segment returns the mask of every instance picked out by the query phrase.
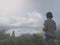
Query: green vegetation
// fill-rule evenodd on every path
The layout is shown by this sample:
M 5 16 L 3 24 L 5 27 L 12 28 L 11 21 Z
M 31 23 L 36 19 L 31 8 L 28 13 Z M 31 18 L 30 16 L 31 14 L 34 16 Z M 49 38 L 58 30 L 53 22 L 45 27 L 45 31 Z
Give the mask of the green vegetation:
M 32 38 L 11 38 L 6 40 L 2 40 L 2 42 L 0 39 L 0 45 L 45 45 L 45 43 L 43 39 L 42 38 L 42 37 L 35 36 Z M 60 41 L 55 40 L 55 42 L 54 40 L 55 45 L 60 45 Z
M 38 40 L 30 39 L 16 39 L 12 40 L 14 39 L 8 39 L 10 40 L 0 41 L 0 45 L 42 45 L 42 43 L 43 45 L 42 40 L 36 41 Z

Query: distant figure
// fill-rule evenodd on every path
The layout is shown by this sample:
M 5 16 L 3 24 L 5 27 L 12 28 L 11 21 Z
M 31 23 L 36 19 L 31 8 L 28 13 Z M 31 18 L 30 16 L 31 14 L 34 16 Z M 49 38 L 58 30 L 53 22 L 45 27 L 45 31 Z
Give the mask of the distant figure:
M 45 39 L 47 43 L 49 40 L 51 41 L 50 44 L 46 44 L 49 45 L 54 45 L 53 42 L 55 39 L 55 35 L 56 27 L 56 23 L 53 19 L 52 20 L 53 16 L 51 12 L 47 12 L 46 17 L 47 18 L 44 23 L 44 26 L 43 31 L 45 32 L 45 36 L 46 38 Z
M 12 32 L 12 37 L 15 38 L 15 31 Z

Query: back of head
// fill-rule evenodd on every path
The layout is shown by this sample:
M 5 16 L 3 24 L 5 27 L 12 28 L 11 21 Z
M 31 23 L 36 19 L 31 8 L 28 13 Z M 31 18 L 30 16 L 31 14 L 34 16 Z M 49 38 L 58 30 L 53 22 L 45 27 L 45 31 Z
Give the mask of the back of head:
M 47 12 L 46 17 L 52 19 L 53 17 L 53 16 L 51 12 Z

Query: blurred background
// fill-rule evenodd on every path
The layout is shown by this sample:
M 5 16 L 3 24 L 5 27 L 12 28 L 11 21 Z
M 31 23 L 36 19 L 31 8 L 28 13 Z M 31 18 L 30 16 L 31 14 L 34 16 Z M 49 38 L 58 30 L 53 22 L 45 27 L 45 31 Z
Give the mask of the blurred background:
M 57 26 L 57 30 L 56 33 L 57 39 L 60 39 L 60 34 L 59 36 L 60 32 L 60 20 L 59 22 L 60 16 L 60 5 L 59 7 L 60 3 L 60 0 L 0 0 L 0 32 L 2 32 L 6 34 L 10 34 L 11 37 L 12 35 L 12 33 L 17 37 L 22 35 L 23 34 L 30 35 L 28 34 L 41 33 L 39 34 L 44 35 L 44 32 L 42 31 L 43 27 L 44 20 L 46 19 L 45 16 L 48 11 L 52 12 L 54 17 L 53 19 L 55 20 Z M 14 34 L 14 33 L 15 33 L 16 34 Z

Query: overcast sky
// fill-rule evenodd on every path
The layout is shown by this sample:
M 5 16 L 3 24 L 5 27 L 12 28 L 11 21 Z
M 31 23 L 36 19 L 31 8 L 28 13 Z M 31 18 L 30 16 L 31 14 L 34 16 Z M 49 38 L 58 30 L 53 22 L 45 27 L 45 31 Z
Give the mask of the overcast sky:
M 43 27 L 43 23 L 45 19 L 45 16 L 46 12 L 51 11 L 52 12 L 54 16 L 54 20 L 56 21 L 57 25 L 60 25 L 59 22 L 60 24 L 59 18 L 60 20 L 60 5 L 59 7 L 60 3 L 60 0 L 0 0 L 0 25 L 13 26 L 25 26 L 27 31 L 27 27 Z M 24 28 L 22 31 L 23 33 Z M 28 29 L 28 31 L 29 31 L 29 30 Z M 31 30 L 31 32 L 32 32 L 32 31 Z

